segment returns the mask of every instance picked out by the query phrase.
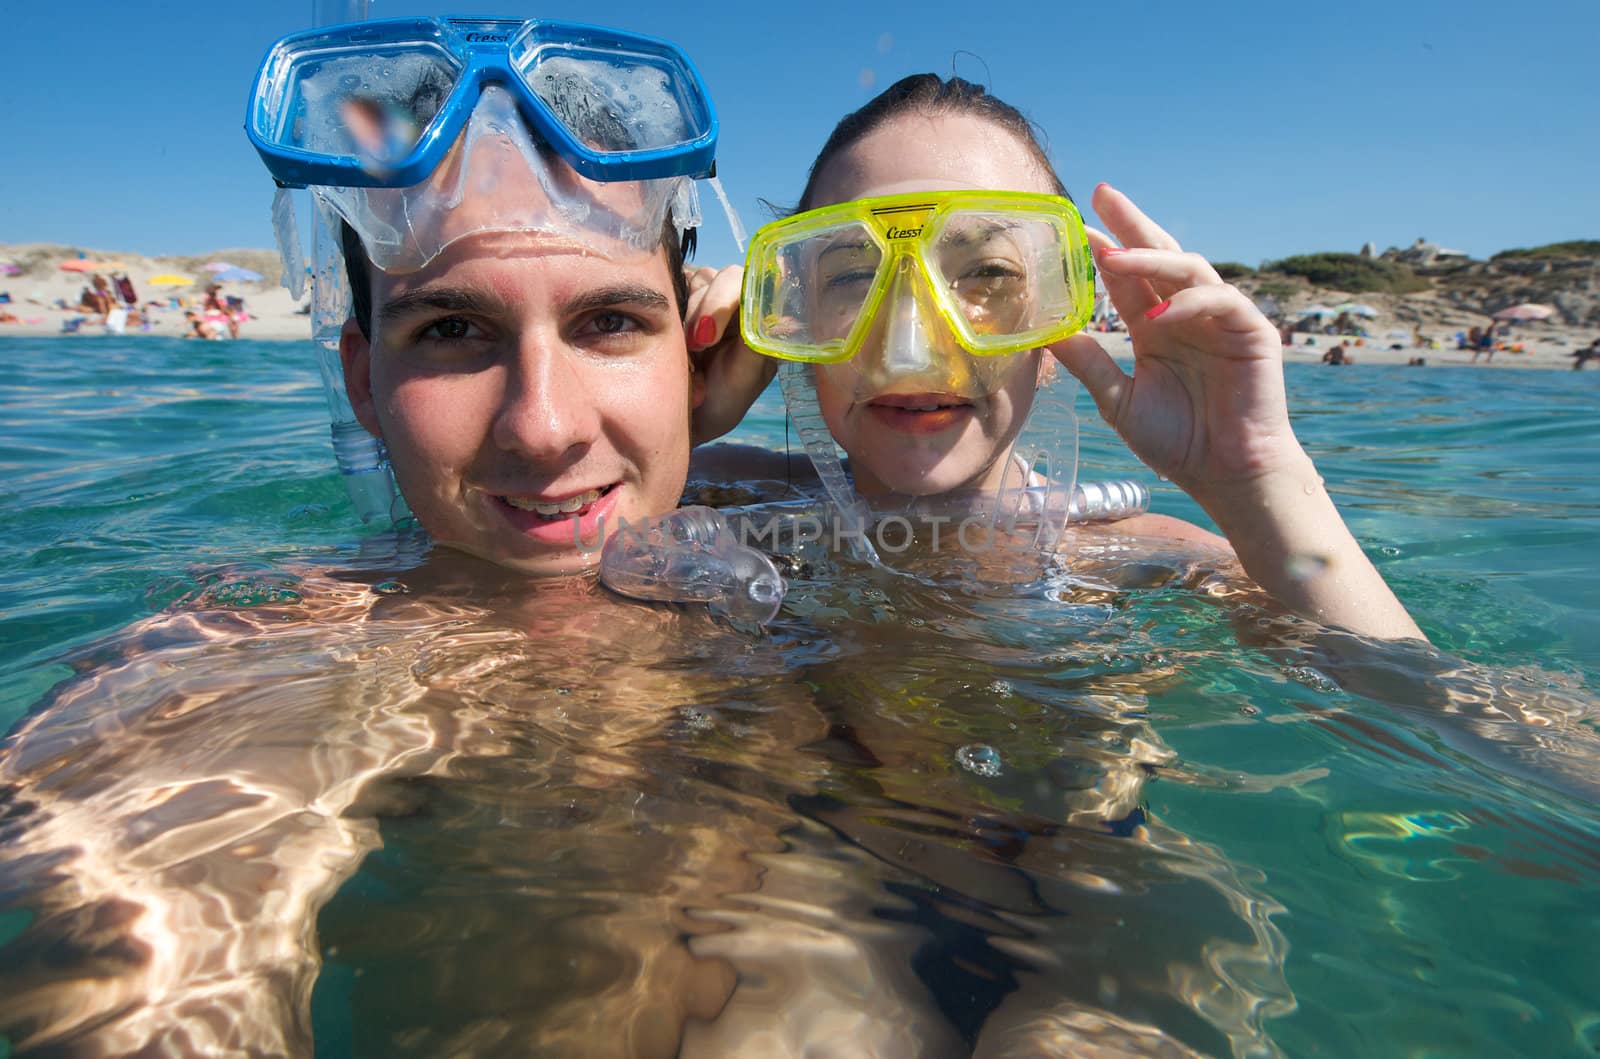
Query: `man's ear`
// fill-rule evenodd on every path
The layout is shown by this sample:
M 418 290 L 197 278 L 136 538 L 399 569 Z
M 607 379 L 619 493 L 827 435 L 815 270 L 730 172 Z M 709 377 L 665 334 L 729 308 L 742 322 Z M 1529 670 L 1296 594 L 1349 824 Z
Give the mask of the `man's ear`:
M 371 345 L 352 316 L 343 326 L 340 338 L 340 354 L 347 396 L 357 419 L 370 434 L 382 438 L 372 394 L 371 373 Z

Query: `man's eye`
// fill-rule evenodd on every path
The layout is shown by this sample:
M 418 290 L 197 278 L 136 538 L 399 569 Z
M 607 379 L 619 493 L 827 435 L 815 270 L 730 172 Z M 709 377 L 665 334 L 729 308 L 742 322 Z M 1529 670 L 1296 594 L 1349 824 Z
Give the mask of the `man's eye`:
M 472 336 L 474 326 L 467 320 L 460 317 L 449 317 L 430 322 L 418 332 L 418 338 L 450 341 L 462 340 Z

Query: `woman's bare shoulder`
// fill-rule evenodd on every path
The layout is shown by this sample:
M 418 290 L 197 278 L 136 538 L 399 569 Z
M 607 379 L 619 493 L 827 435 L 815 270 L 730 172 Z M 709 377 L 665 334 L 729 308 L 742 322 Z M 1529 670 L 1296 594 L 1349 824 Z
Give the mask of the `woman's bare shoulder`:
M 1226 538 L 1195 524 L 1173 516 L 1149 512 L 1111 522 L 1085 524 L 1076 528 L 1080 533 L 1106 537 L 1136 537 L 1200 545 L 1231 554 L 1233 550 Z
M 737 481 L 751 479 L 802 480 L 816 477 L 809 459 L 803 452 L 795 453 L 775 450 L 756 445 L 732 443 L 720 443 L 700 446 L 691 452 L 690 479 L 717 481 Z
M 1080 547 L 1087 542 L 1112 541 L 1119 539 L 1137 539 L 1148 544 L 1179 545 L 1180 552 L 1195 552 L 1195 558 L 1233 557 L 1235 548 L 1225 537 L 1180 518 L 1147 512 L 1126 518 L 1118 518 L 1117 522 L 1093 522 L 1074 525 L 1062 542 L 1063 547 Z

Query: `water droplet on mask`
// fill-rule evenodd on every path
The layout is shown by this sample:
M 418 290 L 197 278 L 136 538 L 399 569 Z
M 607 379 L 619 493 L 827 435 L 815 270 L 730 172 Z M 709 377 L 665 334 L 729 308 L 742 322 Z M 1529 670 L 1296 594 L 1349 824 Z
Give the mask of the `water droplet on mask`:
M 959 748 L 956 752 L 956 760 L 963 768 L 980 776 L 989 777 L 998 776 L 1003 768 L 1000 754 L 993 748 L 984 744 L 969 744 Z

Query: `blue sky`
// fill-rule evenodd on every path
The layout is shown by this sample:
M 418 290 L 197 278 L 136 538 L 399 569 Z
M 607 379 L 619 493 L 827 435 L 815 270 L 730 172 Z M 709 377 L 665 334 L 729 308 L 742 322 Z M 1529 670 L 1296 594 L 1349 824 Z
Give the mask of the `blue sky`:
M 1042 125 L 1063 180 L 1082 199 L 1102 179 L 1118 184 L 1194 251 L 1251 264 L 1297 252 L 1408 244 L 1419 236 L 1483 257 L 1509 247 L 1600 236 L 1600 87 L 1593 54 L 1600 35 L 1600 5 L 1589 0 L 1504 2 L 1174 3 L 1139 0 L 1091 4 L 848 2 L 668 4 L 635 0 L 441 7 L 376 0 L 374 17 L 438 13 L 558 17 L 609 24 L 668 37 L 690 52 L 710 86 L 723 124 L 718 170 L 748 228 L 770 218 L 756 200 L 793 201 L 814 155 L 838 118 L 902 75 L 932 69 L 981 81 Z M 214 6 L 80 0 L 67 10 L 12 0 L 0 8 L 0 242 L 53 241 L 111 250 L 175 254 L 270 244 L 271 183 L 242 133 L 245 94 L 256 65 L 272 39 L 311 24 L 311 2 Z M 721 264 L 735 256 L 725 222 L 712 213 L 699 260 Z

